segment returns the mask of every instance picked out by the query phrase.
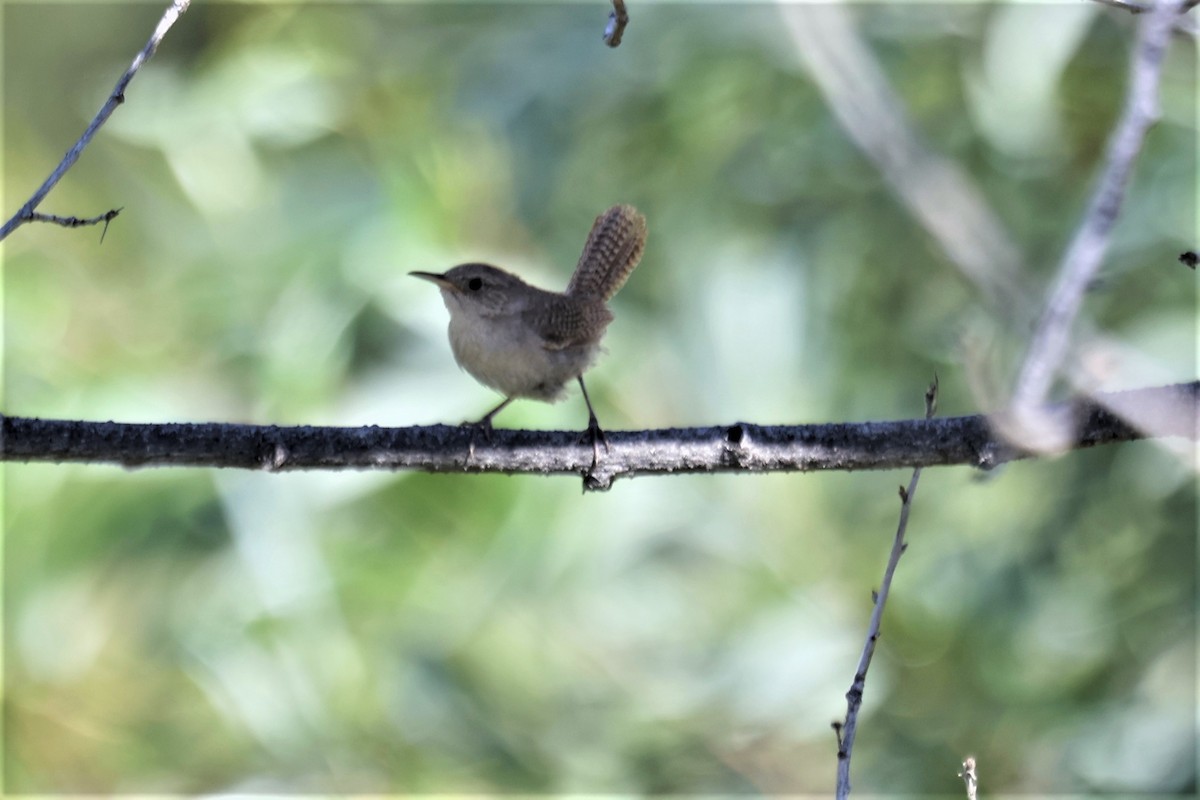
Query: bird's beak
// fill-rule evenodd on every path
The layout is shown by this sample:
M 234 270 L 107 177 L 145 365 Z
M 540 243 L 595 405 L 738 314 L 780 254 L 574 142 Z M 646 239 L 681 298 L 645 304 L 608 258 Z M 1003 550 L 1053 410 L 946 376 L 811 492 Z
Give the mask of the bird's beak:
M 410 271 L 410 275 L 432 282 L 445 289 L 455 289 L 454 284 L 446 278 L 444 274 L 419 271 Z

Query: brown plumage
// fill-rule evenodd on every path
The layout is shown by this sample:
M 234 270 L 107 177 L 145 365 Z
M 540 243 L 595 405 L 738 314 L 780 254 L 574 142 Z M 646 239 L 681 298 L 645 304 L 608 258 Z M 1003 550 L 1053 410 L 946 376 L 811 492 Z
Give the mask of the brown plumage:
M 647 234 L 646 219 L 630 205 L 614 206 L 596 219 L 567 289 L 562 294 L 533 287 L 511 273 L 484 263 L 461 264 L 443 273 L 413 272 L 409 274 L 437 284 L 450 315 L 449 340 L 457 363 L 480 382 L 502 393 L 506 399 L 474 425 L 489 430 L 492 418 L 515 398 L 523 397 L 552 402 L 562 397 L 569 382 L 578 381 L 589 411 L 588 433 L 592 440 L 594 459 L 599 458 L 599 444 L 606 441 L 592 408 L 582 376 L 601 352 L 600 342 L 613 316 L 606 303 L 622 286 L 641 258 Z
M 595 295 L 606 301 L 612 298 L 625 282 L 640 260 L 644 250 L 647 233 L 646 219 L 630 205 L 616 205 L 596 218 L 570 283 L 564 293 L 568 295 Z
M 556 296 L 554 300 L 542 306 L 526 310 L 523 315 L 526 321 L 540 334 L 547 349 L 556 350 L 572 346 L 597 344 L 614 316 L 601 300 L 593 296 L 574 296 L 565 294 Z

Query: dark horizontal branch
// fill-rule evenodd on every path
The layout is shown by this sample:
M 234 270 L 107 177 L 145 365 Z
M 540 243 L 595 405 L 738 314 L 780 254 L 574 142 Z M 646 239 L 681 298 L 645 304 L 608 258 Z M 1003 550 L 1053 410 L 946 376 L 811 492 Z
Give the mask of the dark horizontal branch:
M 588 488 L 607 489 L 619 477 L 653 474 L 885 469 L 945 465 L 967 465 L 987 469 L 1027 455 L 1012 448 L 994 433 L 986 415 L 953 418 L 786 426 L 764 426 L 742 423 L 714 427 L 608 432 L 611 447 L 592 470 L 592 447 L 576 432 L 495 429 L 489 442 L 478 436 L 472 450 L 470 428 L 444 425 L 399 428 L 369 427 L 290 427 L 213 423 L 140 424 L 3 417 L 0 432 L 0 458 L 6 461 L 114 464 L 126 467 L 176 466 L 260 469 L 275 471 L 323 469 L 414 469 L 435 472 L 586 475 Z M 1200 381 L 1185 384 L 1109 394 L 1069 409 L 1078 423 L 1073 449 L 1144 438 L 1148 435 L 1104 408 L 1153 410 L 1153 436 L 1197 437 L 1197 412 Z

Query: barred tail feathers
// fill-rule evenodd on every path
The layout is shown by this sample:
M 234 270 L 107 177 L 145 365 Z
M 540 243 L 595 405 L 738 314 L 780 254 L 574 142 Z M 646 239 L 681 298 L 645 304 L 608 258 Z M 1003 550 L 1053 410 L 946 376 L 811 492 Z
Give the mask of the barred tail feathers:
M 620 289 L 639 262 L 644 250 L 647 233 L 646 218 L 630 205 L 616 205 L 596 218 L 574 273 L 566 290 L 567 295 L 596 295 L 607 301 Z

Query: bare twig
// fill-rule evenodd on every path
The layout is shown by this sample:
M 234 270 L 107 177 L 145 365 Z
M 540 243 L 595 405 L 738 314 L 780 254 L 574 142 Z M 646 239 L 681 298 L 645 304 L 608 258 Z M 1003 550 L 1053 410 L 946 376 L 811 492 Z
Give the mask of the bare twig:
M 281 470 L 410 469 L 434 472 L 579 475 L 589 472 L 594 454 L 575 431 L 494 430 L 490 441 L 475 443 L 473 456 L 468 458 L 471 430 L 456 425 L 399 428 L 284 427 L 211 423 L 136 424 L 7 417 L 0 419 L 0 460 L 115 464 L 127 467 L 186 466 Z M 654 474 L 855 470 L 957 465 L 988 469 L 1026 456 L 994 433 L 985 415 L 954 418 L 790 426 L 760 426 L 741 422 L 719 427 L 608 432 L 610 447 L 592 473 L 596 489 L 608 489 L 617 478 Z M 1083 448 L 1150 437 L 1108 410 L 1102 405 L 1151 407 L 1165 410 L 1152 435 L 1198 440 L 1199 382 L 1099 395 L 1097 400 L 1059 406 L 1054 413 L 1069 413 L 1079 421 L 1074 447 Z
M 976 760 L 973 756 L 969 756 L 963 761 L 962 769 L 958 775 L 963 778 L 966 786 L 966 791 L 968 800 L 977 800 L 978 780 L 976 765 Z
M 115 88 L 75 145 L 65 154 L 59 165 L 13 217 L 0 228 L 0 240 L 4 239 L 19 226 L 31 221 L 55 221 L 59 219 L 50 215 L 36 215 L 36 209 L 48 194 L 74 164 L 100 128 L 108 119 L 118 106 L 124 102 L 126 89 L 138 71 L 154 54 L 161 40 L 176 21 L 187 9 L 192 0 L 173 0 L 171 6 L 166 10 L 148 41 L 116 84 Z M 116 212 L 108 212 L 114 216 Z M 111 221 L 111 217 L 104 222 Z
M 904 540 L 911 506 L 922 469 L 919 465 L 914 470 L 907 488 L 900 486 L 901 510 L 893 545 L 879 590 L 873 594 L 874 603 L 865 644 L 851 687 L 846 696 L 848 705 L 846 717 L 840 728 L 836 728 L 838 735 L 838 761 L 836 795 L 839 800 L 848 798 L 850 791 L 850 764 L 866 677 L 880 633 L 881 620 L 896 567 L 907 546 Z M 926 421 L 933 418 L 937 403 L 938 382 L 936 376 L 925 394 Z
M 101 238 L 102 243 L 107 232 L 109 223 L 118 216 L 122 208 L 114 208 L 105 213 L 91 218 L 65 217 L 37 212 L 32 212 L 27 221 L 49 223 L 71 228 L 94 225 L 104 222 Z
M 604 41 L 609 47 L 615 48 L 620 45 L 624 31 L 629 19 L 624 0 L 612 0 L 613 9 L 610 13 L 603 37 Z
M 1055 426 L 1044 424 L 1032 413 L 1043 403 L 1067 354 L 1071 331 L 1085 292 L 1100 266 L 1108 246 L 1109 236 L 1119 216 L 1127 184 L 1147 131 L 1159 115 L 1158 84 L 1171 26 L 1181 7 L 1175 0 L 1160 0 L 1142 18 L 1125 108 L 1109 143 L 1105 166 L 1089 207 L 1060 265 L 1056 282 L 1039 322 L 1018 377 L 1012 403 L 1016 426 L 1029 432 L 1020 440 L 1023 447 L 1056 446 Z

